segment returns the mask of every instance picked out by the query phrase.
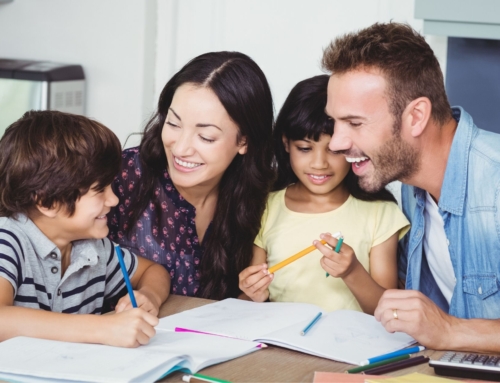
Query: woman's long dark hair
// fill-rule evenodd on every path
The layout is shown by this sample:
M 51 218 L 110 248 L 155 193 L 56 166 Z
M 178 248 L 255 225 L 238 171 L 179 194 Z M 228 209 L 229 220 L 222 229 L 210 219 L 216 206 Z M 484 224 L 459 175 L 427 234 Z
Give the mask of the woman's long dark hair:
M 312 139 L 317 142 L 322 134 L 333 135 L 334 129 L 334 122 L 325 113 L 329 75 L 319 75 L 300 82 L 292 89 L 278 115 L 275 126 L 273 136 L 278 176 L 272 190 L 280 190 L 299 180 L 291 168 L 289 154 L 285 149 L 282 136 L 292 140 Z M 394 196 L 385 188 L 375 193 L 367 193 L 359 186 L 357 177 L 351 168 L 344 181 L 350 194 L 359 200 L 372 201 L 380 200 L 396 202 Z
M 133 207 L 132 227 L 151 200 L 159 208 L 159 202 L 154 195 L 154 185 L 167 167 L 166 155 L 161 136 L 164 123 L 175 92 L 183 84 L 190 83 L 209 88 L 215 93 L 229 115 L 239 128 L 238 141 L 245 137 L 248 151 L 243 155 L 237 155 L 225 172 L 220 182 L 217 203 L 211 228 L 204 240 L 204 251 L 200 266 L 201 275 L 200 288 L 197 295 L 205 298 L 218 299 L 229 297 L 235 297 L 239 294 L 238 283 L 238 273 L 249 265 L 252 257 L 253 241 L 258 233 L 267 197 L 274 179 L 274 172 L 272 168 L 272 143 L 273 105 L 270 88 L 263 72 L 251 58 L 238 52 L 213 52 L 198 56 L 190 61 L 168 81 L 160 95 L 157 112 L 146 126 L 139 150 L 143 169 L 142 180 L 137 199 Z

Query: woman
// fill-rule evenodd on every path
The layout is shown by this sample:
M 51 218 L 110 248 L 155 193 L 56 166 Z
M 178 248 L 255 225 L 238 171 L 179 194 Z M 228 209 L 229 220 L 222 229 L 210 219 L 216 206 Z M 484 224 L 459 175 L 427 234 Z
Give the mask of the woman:
M 265 76 L 255 62 L 246 55 L 235 52 L 215 52 L 201 55 L 188 62 L 165 86 L 160 96 L 157 112 L 147 125 L 139 147 L 125 150 L 122 156 L 122 169 L 112 185 L 121 202 L 109 214 L 110 238 L 121 245 L 166 267 L 172 278 L 171 293 L 217 299 L 239 295 L 238 274 L 250 263 L 254 239 L 260 227 L 260 221 L 274 176 L 271 166 L 273 110 L 271 93 Z

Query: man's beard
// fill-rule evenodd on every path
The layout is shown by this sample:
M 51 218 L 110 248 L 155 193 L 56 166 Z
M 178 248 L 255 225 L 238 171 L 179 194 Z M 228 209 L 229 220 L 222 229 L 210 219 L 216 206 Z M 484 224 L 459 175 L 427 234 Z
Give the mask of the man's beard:
M 396 180 L 402 181 L 408 179 L 418 171 L 420 164 L 420 152 L 404 141 L 401 137 L 401 130 L 399 126 L 394 132 L 392 138 L 383 145 L 374 156 L 370 158 L 373 166 L 373 173 L 369 175 L 359 177 L 359 186 L 367 192 L 372 193 L 376 192 L 382 189 L 389 183 Z

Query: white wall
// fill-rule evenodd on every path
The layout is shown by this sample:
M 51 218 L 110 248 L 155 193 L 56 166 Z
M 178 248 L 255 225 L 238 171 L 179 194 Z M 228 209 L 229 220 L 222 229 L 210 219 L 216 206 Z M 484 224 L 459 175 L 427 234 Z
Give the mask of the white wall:
M 204 52 L 220 50 L 236 50 L 248 54 L 261 66 L 271 85 L 276 109 L 280 107 L 293 85 L 303 79 L 321 73 L 320 62 L 323 48 L 337 35 L 363 28 L 375 22 L 399 21 L 408 23 L 418 30 L 422 29 L 422 22 L 413 18 L 414 0 L 70 0 L 15 0 L 10 3 L 0 5 L 0 57 L 42 60 L 82 64 L 87 78 L 86 114 L 101 121 L 115 131 L 123 143 L 129 134 L 140 130 L 154 109 L 159 94 L 166 81 L 190 59 Z M 435 50 L 441 62 L 445 62 L 446 44 L 444 38 L 432 37 L 427 40 Z M 127 146 L 136 144 L 140 138 L 136 136 L 127 141 Z
M 151 109 L 153 93 L 153 75 L 145 76 L 145 71 L 154 72 L 155 51 L 150 48 L 156 37 L 156 30 L 150 28 L 147 19 L 153 20 L 152 25 L 156 25 L 156 9 L 151 10 L 151 5 L 156 6 L 156 1 L 149 2 L 125 0 L 14 0 L 13 2 L 0 5 L 0 58 L 7 58 L 44 60 L 83 65 L 86 78 L 86 114 L 102 122 L 114 130 L 123 142 L 128 133 L 138 130 L 144 120 L 147 107 Z
M 375 22 L 387 22 L 391 20 L 409 23 L 419 31 L 422 27 L 422 21 L 413 19 L 414 4 L 413 0 L 213 0 L 173 0 L 159 2 L 157 69 L 157 95 L 168 78 L 191 58 L 208 51 L 225 50 L 236 50 L 250 55 L 264 71 L 272 87 L 275 105 L 278 110 L 291 88 L 300 80 L 321 73 L 320 62 L 323 48 L 336 36 L 368 26 Z

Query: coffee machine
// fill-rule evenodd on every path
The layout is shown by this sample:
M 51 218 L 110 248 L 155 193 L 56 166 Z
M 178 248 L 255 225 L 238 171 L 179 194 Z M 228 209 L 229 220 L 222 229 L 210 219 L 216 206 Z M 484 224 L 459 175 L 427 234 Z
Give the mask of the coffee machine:
M 85 111 L 85 79 L 82 67 L 78 65 L 71 65 L 45 61 L 6 59 L 0 58 L 0 138 L 7 127 L 18 119 L 28 110 L 54 110 L 83 115 Z

